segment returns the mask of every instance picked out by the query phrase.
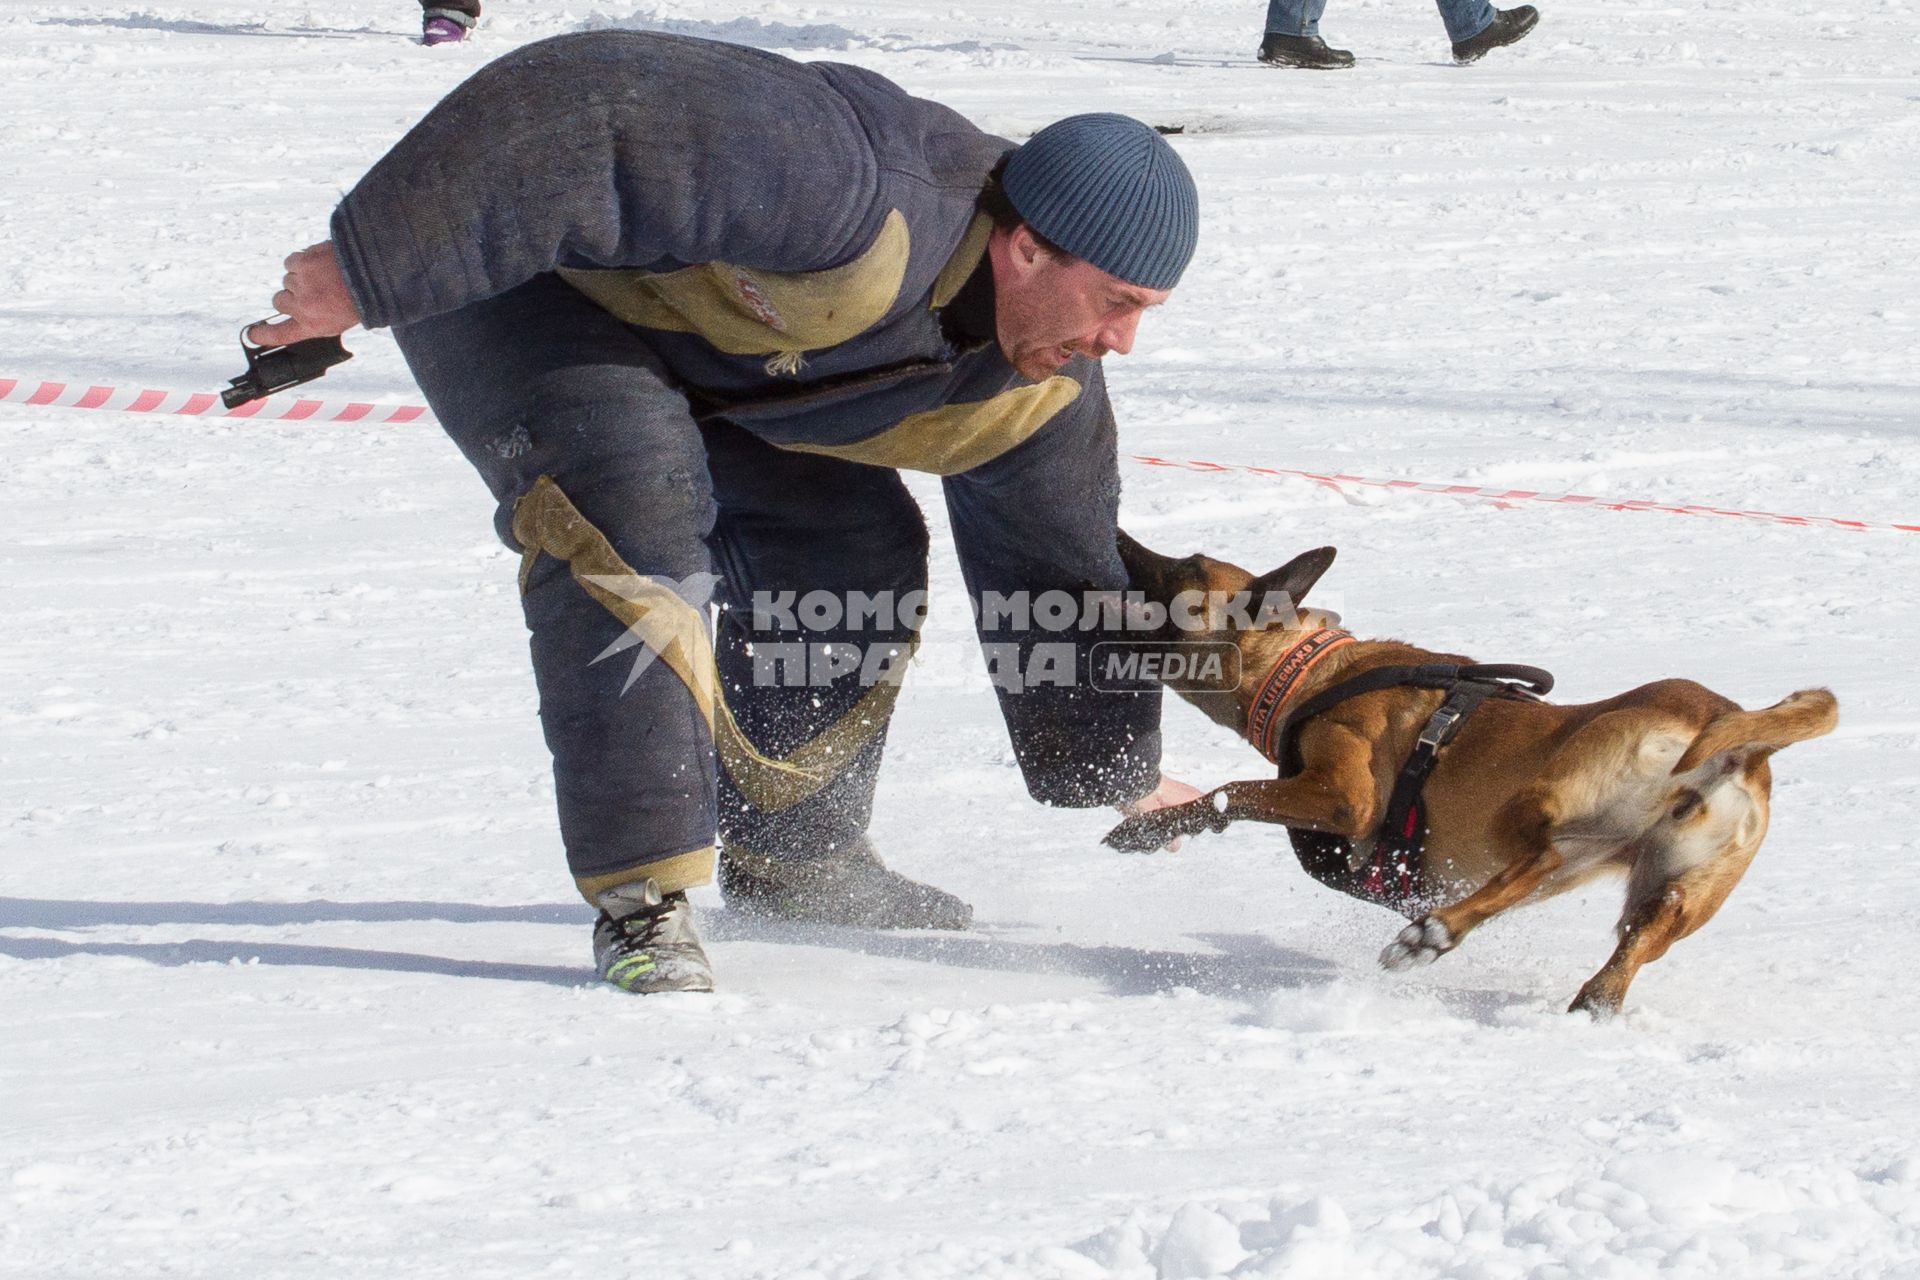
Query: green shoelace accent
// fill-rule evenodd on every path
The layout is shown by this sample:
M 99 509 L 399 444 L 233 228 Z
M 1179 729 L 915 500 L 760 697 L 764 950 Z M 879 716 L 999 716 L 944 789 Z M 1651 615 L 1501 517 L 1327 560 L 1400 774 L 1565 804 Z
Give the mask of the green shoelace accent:
M 636 954 L 621 959 L 609 967 L 606 977 L 608 981 L 626 989 L 632 981 L 654 970 L 656 966 L 653 957 L 647 954 Z

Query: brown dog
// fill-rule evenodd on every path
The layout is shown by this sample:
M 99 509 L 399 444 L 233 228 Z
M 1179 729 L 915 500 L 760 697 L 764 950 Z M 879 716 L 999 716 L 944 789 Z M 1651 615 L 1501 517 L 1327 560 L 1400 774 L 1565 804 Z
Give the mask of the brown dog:
M 1616 1012 L 1637 970 L 1710 920 L 1749 865 L 1767 830 L 1771 776 L 1767 758 L 1780 747 L 1830 732 L 1837 720 L 1837 702 L 1826 689 L 1801 690 L 1766 710 L 1750 711 L 1694 682 L 1670 678 L 1597 703 L 1561 707 L 1525 697 L 1490 696 L 1468 715 L 1435 763 L 1424 789 L 1426 841 L 1403 906 L 1413 919 L 1380 956 L 1389 970 L 1427 963 L 1457 946 L 1478 925 L 1521 902 L 1561 893 L 1604 872 L 1625 873 L 1628 883 L 1616 951 L 1570 1006 L 1596 1015 Z M 1210 606 L 1185 612 L 1201 629 L 1179 632 L 1169 619 L 1156 639 L 1233 643 L 1243 663 L 1237 688 L 1180 694 L 1215 721 L 1247 736 L 1250 716 L 1281 721 L 1316 693 L 1369 669 L 1388 665 L 1471 662 L 1394 641 L 1353 641 L 1310 612 L 1258 627 L 1221 603 L 1246 591 L 1256 606 L 1276 591 L 1297 604 L 1332 563 L 1333 548 L 1310 551 L 1262 578 L 1204 555 L 1171 561 L 1120 534 L 1121 550 L 1137 592 L 1164 605 L 1188 592 L 1205 593 Z M 1399 772 L 1446 694 L 1436 688 L 1403 685 L 1355 695 L 1297 726 L 1297 771 L 1280 778 L 1230 783 L 1191 803 L 1129 818 L 1106 837 L 1113 847 L 1150 852 L 1177 838 L 1248 819 L 1372 844 Z M 1280 675 L 1297 676 L 1278 708 L 1254 703 L 1264 690 L 1271 701 Z M 1273 759 L 1276 741 L 1264 732 L 1262 747 Z

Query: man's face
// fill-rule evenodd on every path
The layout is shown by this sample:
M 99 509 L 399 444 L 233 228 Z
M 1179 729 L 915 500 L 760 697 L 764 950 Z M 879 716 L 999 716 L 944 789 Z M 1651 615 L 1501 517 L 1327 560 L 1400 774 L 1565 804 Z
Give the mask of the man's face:
M 1111 352 L 1126 354 L 1131 348 L 1142 313 L 1168 299 L 1171 291 L 1148 289 L 1122 281 L 1082 260 L 1048 250 L 1024 224 L 995 230 L 988 244 L 994 274 L 996 335 L 1004 355 L 1019 373 L 1036 382 L 1050 377 L 1076 353 L 1098 359 Z

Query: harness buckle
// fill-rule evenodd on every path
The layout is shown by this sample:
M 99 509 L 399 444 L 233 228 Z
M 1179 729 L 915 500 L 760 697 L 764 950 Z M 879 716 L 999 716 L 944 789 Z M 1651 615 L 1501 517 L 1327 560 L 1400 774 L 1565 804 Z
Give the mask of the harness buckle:
M 1442 704 L 1435 712 L 1421 732 L 1417 740 L 1417 745 L 1436 749 L 1450 737 L 1454 728 L 1464 716 L 1465 709 L 1450 702 Z

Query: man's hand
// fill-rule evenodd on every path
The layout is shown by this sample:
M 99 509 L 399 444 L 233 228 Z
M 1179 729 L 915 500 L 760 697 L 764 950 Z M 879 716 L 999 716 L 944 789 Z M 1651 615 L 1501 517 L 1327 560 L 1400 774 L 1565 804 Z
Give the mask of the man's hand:
M 1137 800 L 1114 807 L 1129 820 L 1110 833 L 1105 842 L 1117 848 L 1147 852 L 1162 848 L 1172 852 L 1181 846 L 1184 824 L 1174 815 L 1160 812 L 1198 800 L 1204 794 L 1193 786 L 1162 774 L 1155 788 Z M 1115 842 L 1124 831 L 1132 838 L 1122 843 Z
M 323 242 L 295 252 L 285 260 L 286 273 L 281 290 L 270 300 L 276 312 L 288 318 L 278 321 L 263 321 L 250 326 L 245 334 L 247 341 L 260 346 L 278 346 L 317 337 L 338 336 L 362 321 L 348 290 L 331 242 Z

